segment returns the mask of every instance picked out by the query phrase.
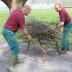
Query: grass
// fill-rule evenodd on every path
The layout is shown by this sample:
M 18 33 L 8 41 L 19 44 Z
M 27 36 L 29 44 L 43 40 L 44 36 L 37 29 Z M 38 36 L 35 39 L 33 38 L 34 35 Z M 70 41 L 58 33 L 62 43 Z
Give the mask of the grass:
M 50 9 L 52 10 L 41 9 L 43 10 L 36 9 L 38 10 L 32 10 L 32 11 L 29 15 L 29 17 L 33 17 L 44 22 L 49 22 L 47 23 L 54 21 L 52 22 L 56 21 L 55 22 L 59 20 L 58 15 L 55 11 L 55 10 Z M 5 21 L 6 23 L 7 18 L 9 14 L 9 12 L 7 11 L 0 11 L 0 32 L 1 34 Z M 2 36 L 0 34 L 0 39 L 2 39 Z M 27 16 L 26 19 L 28 18 Z
M 55 22 L 59 22 L 59 16 L 57 12 L 53 9 L 47 9 L 49 10 L 45 9 L 40 9 L 42 10 L 36 9 L 38 10 L 34 10 L 28 15 L 35 18 L 41 21 L 48 22 L 48 23 Z M 72 16 L 72 9 L 70 8 L 71 9 L 67 9 L 68 13 Z
M 56 14 L 56 11 L 52 9 L 47 10 L 47 9 L 38 10 L 40 9 L 36 10 L 33 10 L 29 16 L 35 17 L 37 19 L 44 22 L 48 22 L 49 23 L 53 21 L 54 22 L 59 21 L 58 14 L 57 12 Z
M 4 25 L 6 21 L 9 14 L 9 12 L 7 11 L 0 11 L 0 40 L 4 39 L 3 38 L 2 34 L 1 33 Z
M 32 11 L 29 15 L 29 16 L 25 18 L 28 19 L 28 17 L 32 17 L 41 21 L 46 22 L 49 24 L 52 22 L 56 22 L 59 23 L 59 17 L 57 12 L 53 9 L 35 9 L 37 10 L 32 10 Z M 9 14 L 9 12 L 7 11 L 0 11 L 0 33 L 1 33 L 5 22 L 6 22 L 7 18 Z M 72 16 L 72 9 L 71 8 L 66 10 L 69 12 L 70 16 Z M 3 39 L 2 34 L 0 34 L 0 40 L 2 40 Z M 71 34 L 69 40 L 71 40 L 72 42 L 71 38 L 72 40 L 72 36 Z

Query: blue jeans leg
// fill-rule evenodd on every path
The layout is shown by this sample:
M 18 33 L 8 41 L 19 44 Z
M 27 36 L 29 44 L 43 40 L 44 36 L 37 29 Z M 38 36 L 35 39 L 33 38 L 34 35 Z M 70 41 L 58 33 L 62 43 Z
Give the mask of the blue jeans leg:
M 6 29 L 3 30 L 3 35 L 9 46 L 11 51 L 14 53 L 12 54 L 18 55 L 18 54 L 20 51 L 19 45 L 16 38 L 15 34 L 11 31 Z
M 69 32 L 71 31 L 72 27 L 72 23 L 71 22 L 69 23 L 65 26 L 64 27 L 63 31 L 62 44 L 62 49 L 68 49 L 69 42 L 68 37 L 69 39 Z
M 67 27 L 64 27 L 63 32 L 62 43 L 62 49 L 67 49 L 68 47 L 68 40 L 69 32 Z

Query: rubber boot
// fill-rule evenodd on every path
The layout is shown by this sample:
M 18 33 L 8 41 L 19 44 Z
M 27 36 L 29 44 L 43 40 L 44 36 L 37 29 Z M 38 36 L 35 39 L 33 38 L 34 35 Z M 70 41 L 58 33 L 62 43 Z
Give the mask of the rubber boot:
M 14 54 L 11 52 L 10 51 L 9 58 L 9 64 L 8 71 L 11 72 L 17 72 L 15 67 L 18 62 L 18 56 Z

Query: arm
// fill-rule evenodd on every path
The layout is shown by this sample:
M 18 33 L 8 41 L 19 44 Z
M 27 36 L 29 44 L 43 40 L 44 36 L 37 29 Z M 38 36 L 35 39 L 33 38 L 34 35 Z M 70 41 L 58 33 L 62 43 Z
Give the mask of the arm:
M 29 34 L 26 28 L 22 29 L 24 30 L 21 30 L 26 37 L 27 37 L 30 42 L 32 39 L 31 35 Z
M 60 20 L 60 24 L 57 26 L 62 27 L 64 26 L 65 18 L 65 12 L 63 11 L 62 10 L 59 14 Z
M 59 22 L 61 23 L 57 26 L 59 27 L 63 27 L 64 26 L 64 22 Z
M 71 19 L 72 21 L 72 17 L 70 17 Z
M 31 35 L 30 35 L 25 27 L 25 20 L 24 16 L 20 16 L 19 21 L 20 29 L 23 34 L 27 37 L 30 42 L 32 39 Z

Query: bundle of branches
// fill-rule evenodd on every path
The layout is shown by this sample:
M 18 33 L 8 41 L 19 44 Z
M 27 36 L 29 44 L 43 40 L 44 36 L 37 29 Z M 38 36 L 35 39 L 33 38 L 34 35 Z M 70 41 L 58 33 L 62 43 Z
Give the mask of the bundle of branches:
M 48 31 L 47 25 L 46 27 L 45 24 L 42 22 L 38 20 L 34 19 L 29 19 L 31 20 L 26 23 L 27 25 L 26 26 L 29 32 L 32 36 L 33 37 L 35 37 L 39 35 L 46 35 Z
M 26 26 L 29 32 L 32 36 L 33 38 L 38 37 L 41 39 L 47 39 L 45 40 L 50 39 L 55 39 L 61 37 L 60 35 L 61 29 L 57 28 L 57 26 L 55 25 L 48 25 L 44 22 L 42 22 L 38 20 L 34 19 L 30 19 L 30 20 L 26 22 Z
M 61 43 L 60 41 L 61 41 L 60 39 L 61 39 L 62 34 L 61 34 L 62 32 L 61 32 L 61 29 L 57 27 L 57 24 L 56 24 L 52 22 L 52 25 L 49 24 L 47 24 L 47 22 L 46 23 L 33 18 L 29 18 L 29 20 L 26 20 L 26 27 L 29 33 L 32 36 L 32 41 L 31 42 L 32 44 L 30 45 L 39 46 L 43 48 L 43 50 L 47 53 L 49 47 L 49 44 L 55 45 L 59 53 L 59 47 L 62 46 L 60 44 Z M 27 39 L 24 38 L 24 36 L 21 36 L 20 39 L 22 39 L 25 42 L 27 41 L 28 42 Z M 22 35 L 21 32 L 18 33 L 18 35 Z M 29 46 L 27 47 L 28 48 Z M 53 42 L 51 43 L 51 42 Z M 28 44 L 29 45 L 29 44 Z

